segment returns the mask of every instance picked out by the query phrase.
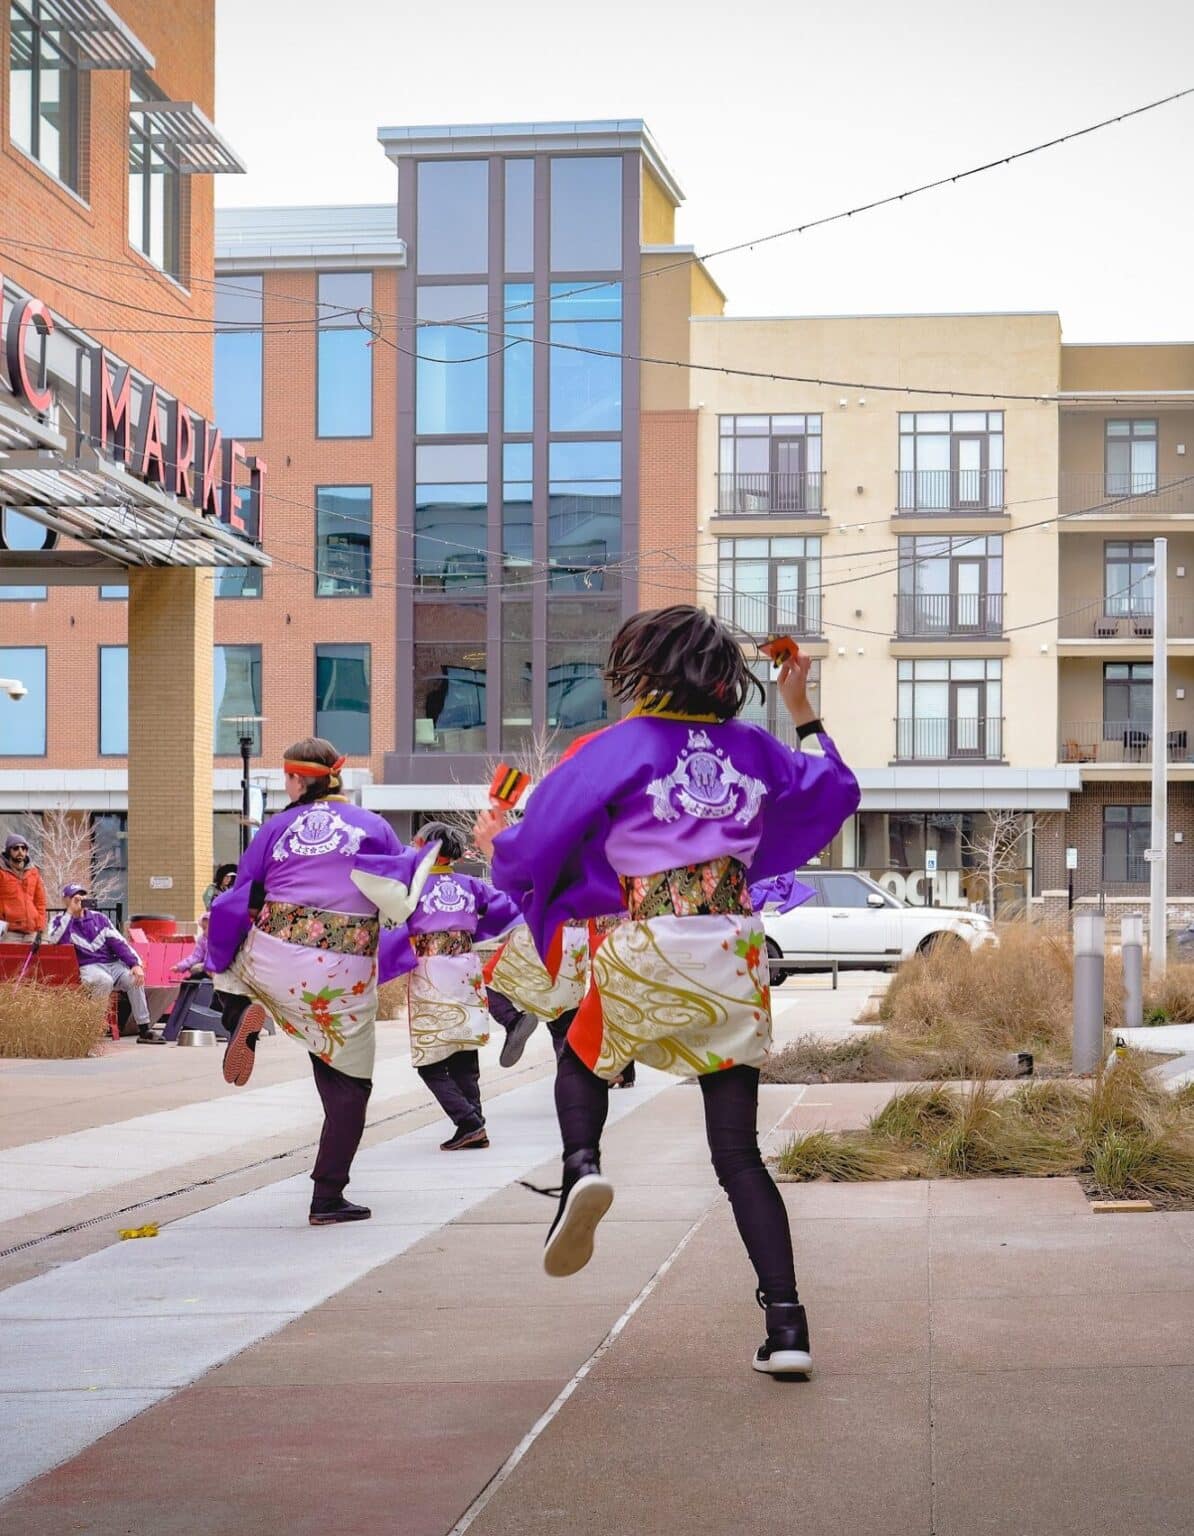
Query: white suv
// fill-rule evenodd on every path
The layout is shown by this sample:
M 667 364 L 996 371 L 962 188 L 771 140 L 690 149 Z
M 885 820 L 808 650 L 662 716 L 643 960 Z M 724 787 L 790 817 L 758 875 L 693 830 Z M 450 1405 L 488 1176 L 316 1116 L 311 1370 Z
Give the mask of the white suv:
M 923 952 L 940 943 L 966 943 L 971 949 L 998 942 L 990 921 L 985 915 L 948 908 L 912 907 L 901 902 L 865 875 L 854 871 L 799 870 L 797 878 L 814 889 L 814 895 L 792 911 L 782 913 L 771 905 L 762 913 L 773 982 L 780 983 L 788 970 L 824 968 L 836 961 L 842 966 L 865 968 L 892 968 L 914 953 Z

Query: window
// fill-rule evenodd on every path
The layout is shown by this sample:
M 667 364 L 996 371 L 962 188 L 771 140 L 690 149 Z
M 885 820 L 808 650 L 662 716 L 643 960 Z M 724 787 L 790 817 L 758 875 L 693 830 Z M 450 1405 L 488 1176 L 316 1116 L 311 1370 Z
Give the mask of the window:
M 90 820 L 92 841 L 92 879 L 94 883 L 102 874 L 108 884 L 115 887 L 108 895 L 105 905 L 110 911 L 113 904 L 117 907 L 116 925 L 121 926 L 128 898 L 128 852 L 127 813 L 121 812 L 92 813 Z
M 567 283 L 551 284 L 550 329 L 550 428 L 552 432 L 613 432 L 622 429 L 621 283 L 611 283 L 594 290 L 577 292 Z
M 608 157 L 561 157 L 552 159 L 550 166 L 550 265 L 553 272 L 600 272 L 621 270 L 623 263 L 622 160 Z
M 485 748 L 487 709 L 486 636 L 487 615 L 484 603 L 424 602 L 415 606 L 414 683 L 415 751 L 435 750 L 456 753 L 478 753 Z
M 938 760 L 971 757 L 990 759 L 1001 756 L 1001 661 L 979 659 L 898 661 L 897 758 Z
M 127 756 L 128 751 L 128 649 L 124 646 L 100 646 L 99 652 L 99 751 L 101 755 Z
M 46 735 L 47 653 L 44 647 L 0 647 L 0 677 L 19 681 L 27 691 L 23 698 L 14 700 L 4 691 L 0 689 L 0 757 L 44 756 L 46 752 Z
M 621 443 L 601 441 L 597 442 L 552 442 L 549 447 L 548 556 L 550 564 L 548 591 L 587 593 L 616 591 L 619 585 L 618 571 L 607 567 L 621 559 Z
M 489 164 L 484 160 L 421 161 L 417 169 L 417 228 L 416 243 L 417 269 L 420 274 L 449 275 L 485 273 L 488 269 Z
M 819 874 L 816 879 L 820 887 L 824 905 L 839 908 L 868 908 L 872 889 L 863 882 L 851 875 L 842 873 Z
M 1105 424 L 1105 495 L 1110 496 L 1133 496 L 1155 492 L 1157 488 L 1157 448 L 1158 426 L 1156 419 L 1108 419 Z
M 215 299 L 215 333 L 214 390 L 216 423 L 226 437 L 246 442 L 262 438 L 262 361 L 263 277 L 259 275 L 234 275 L 220 280 Z
M 1106 805 L 1103 811 L 1103 879 L 1108 882 L 1140 883 L 1149 879 L 1149 867 L 1145 857 L 1151 833 L 1151 810 L 1148 804 Z
M 974 510 L 998 510 L 1004 506 L 1004 445 L 1002 412 L 967 411 L 900 413 L 899 422 L 898 508 L 903 511 Z
M 129 233 L 130 244 L 163 271 L 176 278 L 180 276 L 181 258 L 182 176 L 178 166 L 163 150 L 159 139 L 155 139 L 150 123 L 138 107 L 158 95 L 149 87 L 134 81 L 130 88 Z
M 899 541 L 899 598 L 898 629 L 900 636 L 923 637 L 964 634 L 993 635 L 1003 632 L 1002 536 L 959 536 L 902 537 Z
M 821 416 L 814 414 L 720 416 L 718 510 L 720 514 L 801 515 L 823 510 Z
M 1104 547 L 1104 611 L 1108 617 L 1151 617 L 1153 613 L 1153 581 L 1154 547 L 1151 540 L 1107 542 Z
M 579 736 L 599 728 L 608 718 L 609 711 L 602 675 L 610 641 L 620 622 L 617 604 L 601 600 L 584 603 L 555 599 L 548 602 L 546 662 L 547 728 L 560 748 Z
M 503 426 L 506 433 L 529 434 L 533 429 L 534 379 L 534 349 L 532 340 L 534 329 L 533 285 L 529 284 L 506 284 L 504 290 L 505 317 L 504 322 L 505 347 L 503 354 Z
M 362 322 L 362 311 L 372 310 L 373 282 L 370 272 L 321 273 L 318 277 L 317 417 L 316 434 L 324 438 L 368 437 L 372 435 L 372 335 Z
M 371 592 L 372 486 L 324 486 L 316 488 L 316 513 L 315 590 L 318 597 L 342 596 L 367 597 Z
M 262 715 L 261 645 L 217 645 L 214 649 L 214 751 L 216 755 L 240 755 L 239 738 L 242 732 L 252 737 L 251 755 L 261 755 L 261 727 L 259 723 L 241 725 L 247 718 Z
M 488 333 L 488 289 L 483 285 L 420 286 L 416 298 L 417 318 L 422 323 L 416 332 L 419 357 L 416 366 L 416 433 L 422 436 L 484 434 L 488 429 L 488 354 L 492 346 Z M 460 325 L 449 323 L 455 320 L 468 321 Z
M 50 17 L 43 17 L 40 0 L 24 0 L 10 5 L 10 132 L 11 140 L 60 181 L 77 192 L 79 185 L 78 101 L 79 97 L 79 70 L 69 55 L 66 32 Z
M 527 159 L 505 161 L 504 264 L 507 273 L 531 272 L 534 266 L 534 161 Z
M 1151 736 L 1153 670 L 1150 662 L 1104 663 L 1103 674 L 1103 739 L 1108 740 L 1122 739 L 1125 746 L 1146 746 Z
M 53 531 L 16 509 L 0 507 L 0 548 L 11 551 L 41 551 L 54 547 L 56 536 Z M 46 585 L 0 585 L 0 601 L 38 601 L 47 599 Z
M 214 568 L 215 596 L 219 598 L 259 598 L 263 593 L 263 569 L 256 565 L 220 566 Z M 258 543 L 260 527 L 260 505 L 258 493 L 242 485 L 237 492 L 238 512 L 245 526 L 243 536 L 247 542 Z
M 458 592 L 471 587 L 484 589 L 487 580 L 488 552 L 487 448 L 485 444 L 426 444 L 416 448 L 415 543 L 415 582 L 423 589 Z
M 315 734 L 330 740 L 347 756 L 366 755 L 370 752 L 371 647 L 367 644 L 329 644 L 315 646 Z
M 533 739 L 533 696 L 532 605 L 528 599 L 513 599 L 503 598 L 501 609 L 502 707 L 501 748 L 504 753 L 518 752 L 530 746 Z
M 758 638 L 778 631 L 815 636 L 820 630 L 821 538 L 721 539 L 718 543 L 718 614 L 723 620 Z
M 762 701 L 753 689 L 741 713 L 742 719 L 759 725 L 789 745 L 799 744 L 796 729 L 772 679 L 772 667 L 766 659 L 759 659 L 749 665 L 765 691 Z M 821 661 L 817 659 L 812 662 L 808 678 L 808 690 L 814 706 L 820 708 Z
M 129 590 L 127 585 L 114 585 L 101 585 L 98 593 L 101 600 L 128 600 Z
M 532 447 L 531 443 L 510 443 L 503 446 L 502 574 L 503 580 L 510 588 L 522 588 L 525 593 L 533 562 Z

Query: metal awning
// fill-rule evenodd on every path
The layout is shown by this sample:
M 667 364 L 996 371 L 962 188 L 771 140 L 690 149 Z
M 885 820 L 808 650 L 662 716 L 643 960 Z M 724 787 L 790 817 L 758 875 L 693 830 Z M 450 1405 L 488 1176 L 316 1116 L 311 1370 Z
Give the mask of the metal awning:
M 40 21 L 61 27 L 67 35 L 75 62 L 83 69 L 110 69 L 134 71 L 151 71 L 156 63 L 153 55 L 105 0 L 40 0 Z
M 212 174 L 245 173 L 246 166 L 222 137 L 198 105 L 192 102 L 158 101 L 132 102 L 130 115 L 142 119 L 151 138 L 185 174 Z
M 270 566 L 269 556 L 222 524 L 136 478 L 86 447 L 77 458 L 69 454 L 67 440 L 54 430 L 0 403 L 0 503 L 16 508 L 44 526 L 83 543 L 88 548 L 128 566 Z

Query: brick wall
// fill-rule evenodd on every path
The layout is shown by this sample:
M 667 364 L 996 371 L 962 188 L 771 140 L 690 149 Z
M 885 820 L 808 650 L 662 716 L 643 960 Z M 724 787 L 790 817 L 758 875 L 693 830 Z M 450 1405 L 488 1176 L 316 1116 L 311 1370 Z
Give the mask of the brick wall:
M 644 411 L 640 418 L 641 469 L 640 500 L 640 606 L 646 609 L 697 600 L 697 411 L 679 410 L 675 411 Z
M 1071 800 L 1068 812 L 1039 819 L 1036 837 L 1037 891 L 1066 890 L 1065 849 L 1070 846 L 1078 849 L 1078 867 L 1074 874 L 1075 898 L 1097 895 L 1102 884 L 1103 812 L 1105 806 L 1149 804 L 1150 788 L 1146 781 L 1126 782 L 1088 782 Z M 1174 895 L 1194 893 L 1194 783 L 1172 783 L 1169 790 L 1169 888 Z M 1174 833 L 1182 833 L 1182 844 L 1173 844 Z M 1126 894 L 1126 888 L 1116 887 L 1116 894 Z

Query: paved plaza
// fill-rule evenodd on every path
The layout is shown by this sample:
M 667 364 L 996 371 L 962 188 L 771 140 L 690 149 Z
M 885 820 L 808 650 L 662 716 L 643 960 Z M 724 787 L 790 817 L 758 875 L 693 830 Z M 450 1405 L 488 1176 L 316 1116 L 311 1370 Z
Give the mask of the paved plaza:
M 252 1087 L 237 1093 L 221 1084 L 218 1051 L 115 1048 L 90 1063 L 0 1063 L 0 1422 L 0 1532 L 7 1536 L 295 1536 L 389 1532 L 402 1536 L 770 1532 L 944 1536 L 1186 1535 L 1194 1525 L 1194 1473 L 1184 1428 L 1194 1410 L 1194 1213 L 1095 1218 L 1074 1180 L 786 1186 L 818 1369 L 811 1382 L 776 1383 L 748 1369 L 762 1330 L 747 1263 L 708 1164 L 695 1089 L 645 1070 L 635 1090 L 613 1094 L 605 1161 L 618 1193 L 591 1266 L 569 1282 L 547 1279 L 538 1256 L 551 1205 L 518 1184 L 557 1178 L 549 1041 L 541 1030 L 515 1071 L 487 1070 L 491 1151 L 441 1155 L 442 1125 L 406 1060 L 405 1030 L 384 1026 L 370 1128 L 351 1190 L 375 1215 L 355 1228 L 309 1229 L 306 1173 L 320 1117 L 302 1054 L 284 1039 L 266 1039 Z M 881 1085 L 765 1087 L 761 1120 L 776 1140 L 795 1127 L 859 1124 L 890 1091 Z M 778 1038 L 846 1025 L 874 980 L 844 976 L 840 993 L 804 978 L 776 993 Z M 118 1229 L 159 1222 L 159 1237 L 120 1242 Z

